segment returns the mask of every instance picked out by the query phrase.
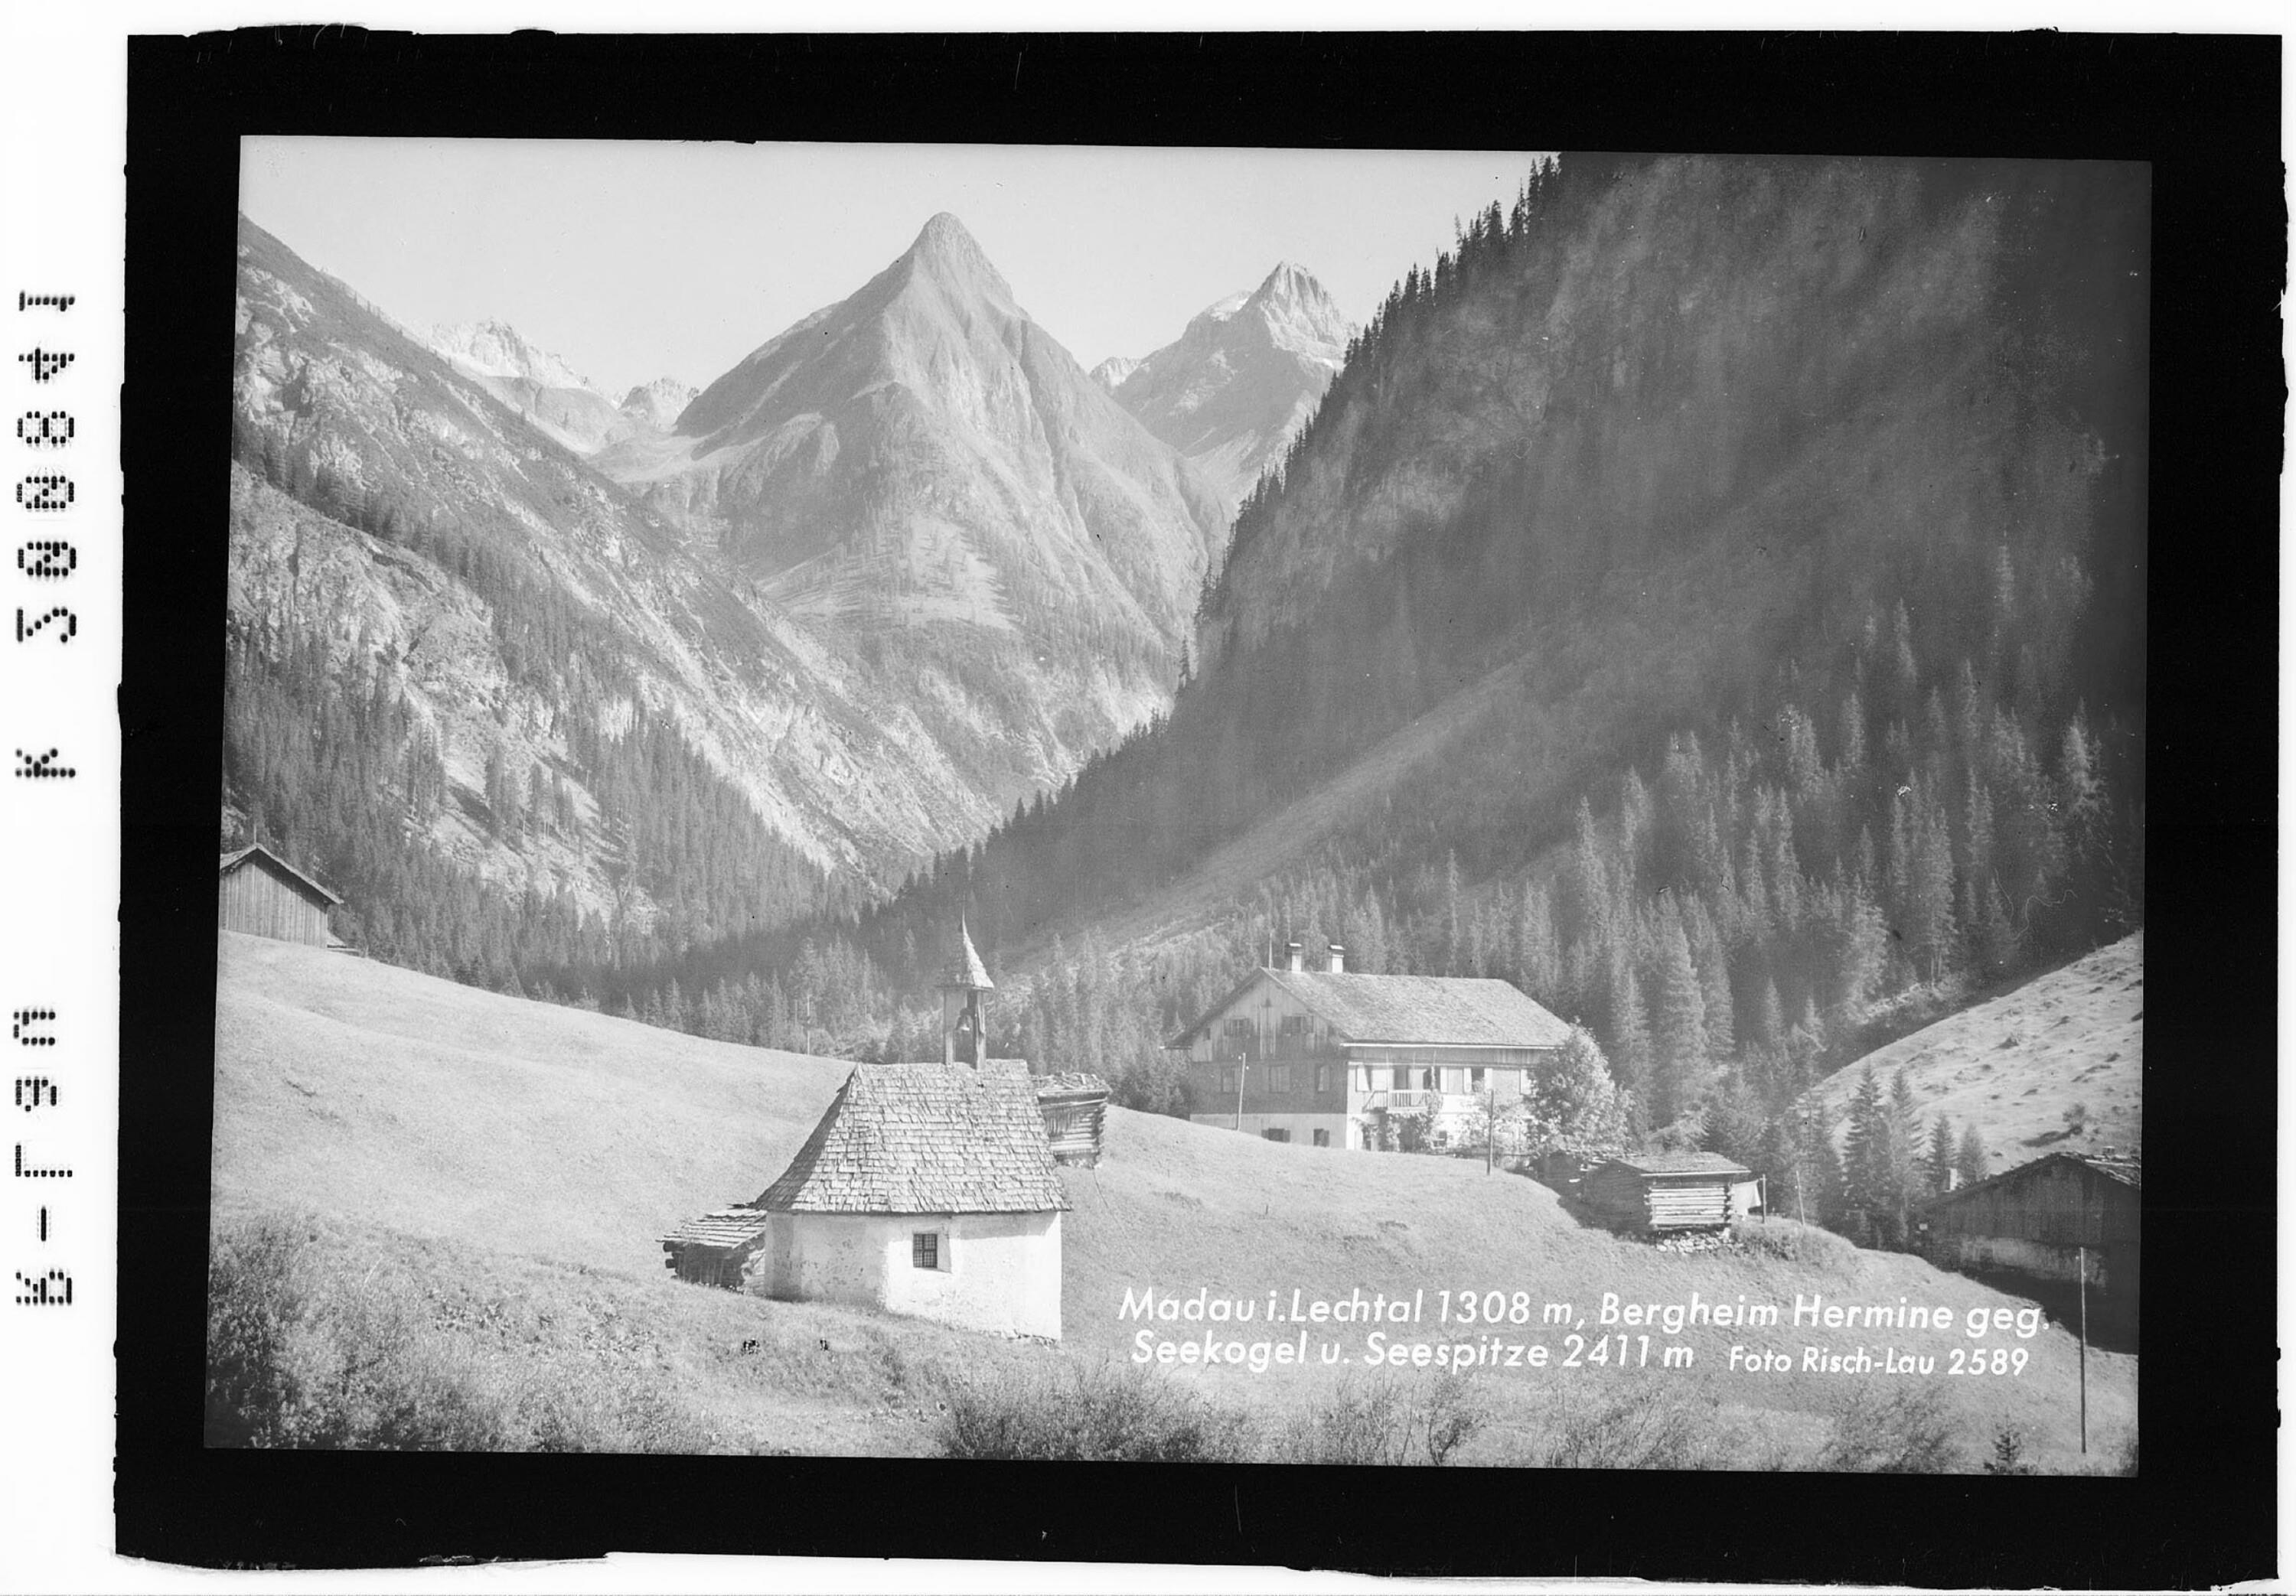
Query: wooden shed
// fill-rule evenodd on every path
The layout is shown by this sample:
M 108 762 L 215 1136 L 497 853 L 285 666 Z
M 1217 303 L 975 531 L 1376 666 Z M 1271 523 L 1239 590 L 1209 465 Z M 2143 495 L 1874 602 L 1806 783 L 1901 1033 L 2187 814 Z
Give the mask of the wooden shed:
M 772 1215 L 766 1210 L 745 1205 L 737 1205 L 686 1221 L 660 1240 L 666 1255 L 665 1264 L 680 1280 L 735 1290 L 742 1289 L 744 1265 L 764 1242 Z
M 259 843 L 220 855 L 218 921 L 220 929 L 324 947 L 338 945 L 331 932 L 328 912 L 342 899 Z
M 1054 1158 L 1061 1165 L 1093 1167 L 1098 1164 L 1103 1148 L 1106 1104 L 1112 1088 L 1105 1079 L 1086 1072 L 1063 1072 L 1033 1077 L 1037 1103 Z
M 1608 1160 L 1587 1173 L 1579 1183 L 1582 1200 L 1601 1217 L 1614 1224 L 1638 1231 L 1662 1232 L 1719 1227 L 1748 1212 L 1740 1191 L 1756 1179 L 1750 1169 L 1719 1154 L 1702 1152 L 1627 1157 Z
M 1919 1250 L 1939 1265 L 1970 1273 L 2011 1275 L 2057 1286 L 2077 1283 L 2085 1271 L 2093 1310 L 2100 1305 L 2134 1316 L 2141 1269 L 2141 1165 L 2136 1160 L 2056 1152 L 1937 1197 L 1923 1207 L 1917 1234 Z

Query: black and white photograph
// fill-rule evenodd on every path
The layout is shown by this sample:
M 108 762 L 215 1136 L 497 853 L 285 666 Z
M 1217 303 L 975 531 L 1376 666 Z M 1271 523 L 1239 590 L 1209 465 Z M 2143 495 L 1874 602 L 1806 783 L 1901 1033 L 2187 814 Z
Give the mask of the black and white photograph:
M 1856 1474 L 2136 1476 L 2144 1228 L 2148 456 L 2152 172 L 2143 160 L 1320 148 L 478 139 L 263 134 L 241 142 L 220 782 L 204 1433 L 207 1446 Z

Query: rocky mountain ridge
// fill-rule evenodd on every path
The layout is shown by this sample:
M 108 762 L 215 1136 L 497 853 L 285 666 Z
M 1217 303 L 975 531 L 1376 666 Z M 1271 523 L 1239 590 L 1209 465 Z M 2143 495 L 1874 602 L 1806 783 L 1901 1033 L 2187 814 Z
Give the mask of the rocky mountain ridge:
M 680 897 L 668 859 L 684 844 L 647 832 L 636 790 L 608 780 L 611 748 L 638 733 L 687 750 L 734 831 L 778 842 L 852 890 L 972 837 L 1166 705 L 1187 613 L 1220 524 L 1216 500 L 1179 459 L 1127 417 L 1023 312 L 960 225 L 943 217 L 835 317 L 813 316 L 699 394 L 665 378 L 613 402 L 502 323 L 417 339 L 245 220 L 241 233 L 231 617 L 250 671 L 292 674 L 294 693 L 406 704 L 372 786 L 398 793 L 430 857 L 507 894 L 563 894 L 575 911 L 659 926 Z M 256 778 L 226 797 L 228 822 L 250 826 L 299 807 Z M 363 866 L 348 859 L 306 858 L 356 891 Z M 685 465 L 651 479 L 629 462 L 683 457 Z
M 1228 296 L 1197 315 L 1177 340 L 1136 361 L 1112 359 L 1095 368 L 1095 376 L 1151 432 L 1185 455 L 1216 481 L 1231 512 L 1267 468 L 1279 462 L 1342 364 L 1352 328 L 1320 282 L 1296 264 L 1283 260 L 1252 291 Z

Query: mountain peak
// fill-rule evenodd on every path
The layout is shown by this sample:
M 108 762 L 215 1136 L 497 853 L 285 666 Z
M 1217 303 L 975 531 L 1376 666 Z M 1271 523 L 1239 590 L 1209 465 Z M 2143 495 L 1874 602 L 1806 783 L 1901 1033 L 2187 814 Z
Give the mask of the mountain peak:
M 959 217 L 945 210 L 930 217 L 904 258 L 920 270 L 945 283 L 978 285 L 989 288 L 1004 298 L 1010 298 L 1010 289 Z
M 432 349 L 450 360 L 484 375 L 529 381 L 546 388 L 564 388 L 596 391 L 594 385 L 570 367 L 562 358 L 531 343 L 515 327 L 498 318 L 490 317 L 469 323 L 436 325 L 427 341 Z
M 1262 296 L 1273 294 L 1297 295 L 1305 292 L 1322 293 L 1321 284 L 1306 269 L 1288 259 L 1279 260 L 1256 291 Z

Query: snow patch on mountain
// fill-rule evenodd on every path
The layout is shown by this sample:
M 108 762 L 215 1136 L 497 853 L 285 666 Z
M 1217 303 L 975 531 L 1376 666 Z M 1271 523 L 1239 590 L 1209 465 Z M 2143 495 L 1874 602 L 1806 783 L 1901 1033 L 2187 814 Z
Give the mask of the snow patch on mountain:
M 471 323 L 437 325 L 427 340 L 434 350 L 477 375 L 521 379 L 547 388 L 578 389 L 597 393 L 601 390 L 555 354 L 540 349 L 506 323 L 492 318 Z
M 1313 274 L 1289 260 L 1279 262 L 1254 291 L 1226 297 L 1196 315 L 1177 340 L 1127 366 L 1110 389 L 1118 401 L 1158 438 L 1180 451 L 1218 485 L 1230 513 L 1266 468 L 1280 459 L 1343 363 L 1352 327 Z

